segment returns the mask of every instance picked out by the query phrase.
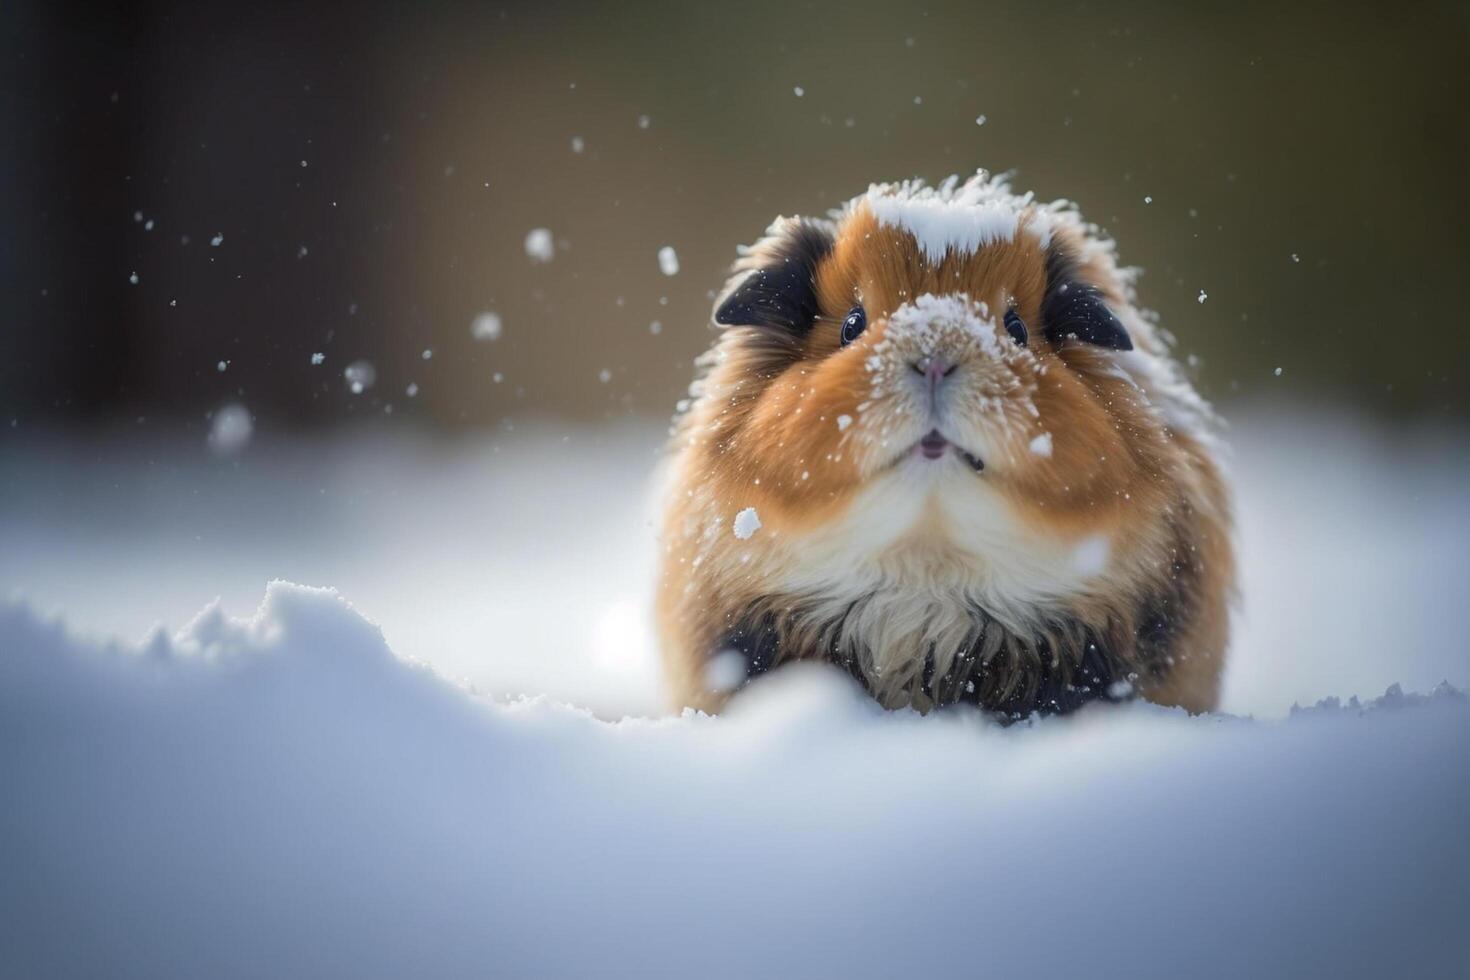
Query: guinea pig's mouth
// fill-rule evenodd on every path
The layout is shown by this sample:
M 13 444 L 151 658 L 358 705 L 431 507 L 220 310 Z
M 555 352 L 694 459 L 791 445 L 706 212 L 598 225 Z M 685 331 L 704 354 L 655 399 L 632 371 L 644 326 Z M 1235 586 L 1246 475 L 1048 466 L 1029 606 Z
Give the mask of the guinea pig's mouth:
M 950 445 L 948 441 L 937 429 L 933 429 L 922 438 L 917 445 L 924 456 L 929 459 L 939 459 L 943 456 Z
M 984 463 L 980 458 L 952 443 L 936 429 L 932 429 L 913 446 L 913 451 L 929 460 L 938 460 L 943 458 L 951 448 L 976 472 L 984 471 Z

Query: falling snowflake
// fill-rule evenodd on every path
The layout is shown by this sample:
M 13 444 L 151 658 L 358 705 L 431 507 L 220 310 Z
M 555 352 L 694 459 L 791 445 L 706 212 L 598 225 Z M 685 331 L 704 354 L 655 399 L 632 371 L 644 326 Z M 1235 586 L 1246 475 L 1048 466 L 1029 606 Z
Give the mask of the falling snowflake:
M 477 341 L 485 342 L 497 340 L 501 335 L 503 327 L 501 317 L 493 311 L 484 311 L 475 317 L 471 325 L 471 336 Z
M 737 514 L 733 523 L 733 532 L 739 540 L 748 540 L 763 526 L 754 507 L 746 507 Z
M 208 447 L 217 455 L 228 456 L 237 454 L 247 446 L 253 434 L 253 421 L 248 410 L 242 404 L 234 403 L 220 408 L 213 414 L 210 431 L 207 440 Z
M 376 380 L 376 371 L 372 363 L 364 359 L 352 362 L 344 370 L 344 377 L 352 394 L 360 394 L 372 387 Z
M 554 255 L 554 241 L 551 231 L 546 228 L 535 228 L 527 234 L 524 243 L 525 253 L 531 258 L 533 262 L 542 263 L 550 262 Z

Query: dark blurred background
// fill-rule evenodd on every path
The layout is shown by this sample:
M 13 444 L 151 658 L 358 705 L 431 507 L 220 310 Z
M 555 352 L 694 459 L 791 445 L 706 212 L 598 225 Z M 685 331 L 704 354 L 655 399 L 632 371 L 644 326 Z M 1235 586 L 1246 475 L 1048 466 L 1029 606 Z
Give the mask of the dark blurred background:
M 87 427 L 136 420 L 198 424 L 221 403 L 239 401 L 271 428 L 327 426 L 388 411 L 443 428 L 486 427 L 532 413 L 587 419 L 670 412 L 708 338 L 709 302 L 739 244 L 753 240 L 776 213 L 822 213 L 879 180 L 1005 169 L 1044 199 L 1068 197 L 1117 238 L 1124 262 L 1145 268 L 1140 293 L 1193 358 L 1204 392 L 1220 402 L 1277 393 L 1404 419 L 1460 419 L 1470 406 L 1463 271 L 1470 262 L 1470 140 L 1463 115 L 1470 84 L 1470 14 L 1465 3 L 1325 4 L 702 4 L 76 4 L 14 0 L 0 6 L 4 76 L 0 91 L 0 424 Z M 375 365 L 376 384 L 354 395 L 342 372 L 359 359 Z M 535 263 L 524 245 L 533 228 L 552 231 L 554 258 Z M 504 326 L 498 339 L 475 339 L 471 324 L 491 310 Z M 665 276 L 656 256 L 663 245 L 677 250 L 679 273 Z

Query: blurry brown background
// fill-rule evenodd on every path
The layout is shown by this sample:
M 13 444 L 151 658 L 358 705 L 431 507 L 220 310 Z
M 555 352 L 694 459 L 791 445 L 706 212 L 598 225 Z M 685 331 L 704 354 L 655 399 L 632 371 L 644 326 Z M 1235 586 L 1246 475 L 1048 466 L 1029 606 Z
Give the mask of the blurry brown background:
M 1198 362 L 1201 386 L 1218 401 L 1277 393 L 1406 418 L 1460 418 L 1470 407 L 1465 291 L 1470 13 L 1464 3 L 1325 4 L 1283 9 L 1277 4 L 408 4 L 386 7 L 346 4 L 139 3 L 121 7 L 21 1 L 0 5 L 0 289 L 0 425 L 202 421 L 221 402 L 238 399 L 271 428 L 325 425 L 392 412 L 442 427 L 486 427 L 538 413 L 590 418 L 669 413 L 708 338 L 709 300 L 735 253 L 778 213 L 819 213 L 864 190 L 870 181 L 1005 169 L 1043 198 L 1070 197 L 1118 239 L 1123 261 L 1145 267 L 1141 296 Z M 553 261 L 534 265 L 523 248 L 527 231 L 545 226 L 559 242 Z M 353 396 L 341 371 L 360 357 L 377 366 L 377 386 Z M 476 342 L 469 326 L 484 309 L 503 317 L 501 338 Z M 655 256 L 664 244 L 677 249 L 680 273 L 663 276 Z

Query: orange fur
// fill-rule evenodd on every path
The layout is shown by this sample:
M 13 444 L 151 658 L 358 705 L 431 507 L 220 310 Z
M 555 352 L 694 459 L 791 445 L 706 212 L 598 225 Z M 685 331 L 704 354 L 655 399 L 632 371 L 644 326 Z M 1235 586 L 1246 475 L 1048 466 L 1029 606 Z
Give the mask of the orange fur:
M 1048 670 L 1068 671 L 1086 659 L 1078 645 L 1102 639 L 1145 697 L 1200 712 L 1214 706 L 1228 633 L 1228 607 L 1234 576 L 1227 491 L 1211 448 L 1207 411 L 1182 382 L 1151 326 L 1131 306 L 1131 290 L 1106 247 L 1073 215 L 1024 203 L 1015 236 L 930 262 L 908 231 L 882 223 L 859 201 L 841 219 L 811 278 L 817 309 L 811 329 L 787 335 L 763 326 L 730 326 L 715 344 L 676 432 L 657 612 L 671 688 L 677 703 L 715 710 L 729 692 L 709 690 L 702 668 L 730 632 L 757 615 L 780 633 L 779 658 L 834 658 L 832 635 L 878 659 L 884 655 L 806 611 L 832 596 L 804 594 L 800 582 L 845 574 L 816 560 L 826 549 L 844 557 L 840 529 L 874 487 L 888 480 L 917 433 L 874 380 L 875 363 L 889 369 L 906 337 L 889 335 L 891 317 L 918 297 L 963 295 L 997 317 L 1011 307 L 1029 324 L 1041 326 L 1049 246 L 1075 253 L 1077 271 L 1127 324 L 1136 348 L 1127 359 L 1073 340 L 1052 345 L 1036 329 L 1026 350 L 985 357 L 986 338 L 956 347 L 977 404 L 994 405 L 995 419 L 976 424 L 990 452 L 974 487 L 1003 512 L 1005 533 L 1060 553 L 1091 540 L 1104 540 L 1108 572 L 1042 595 L 1029 606 L 993 609 L 998 624 L 965 640 L 990 658 L 985 691 L 1008 698 Z M 936 489 L 901 534 L 859 561 L 872 578 L 923 603 L 928 588 L 968 595 L 971 581 L 1003 580 L 1008 568 L 967 541 Z M 952 698 L 909 663 L 901 692 L 863 676 L 885 703 L 936 704 Z M 782 223 L 736 267 L 739 273 L 776 261 L 792 225 Z M 868 330 L 849 347 L 839 345 L 841 320 L 857 302 L 867 310 Z M 749 506 L 759 513 L 761 532 L 744 540 L 731 530 L 736 513 Z M 1198 414 L 1200 431 L 1184 431 L 1166 412 Z M 1050 455 L 1028 451 L 1029 439 L 1048 435 Z M 942 619 L 953 610 L 936 607 L 928 616 Z

